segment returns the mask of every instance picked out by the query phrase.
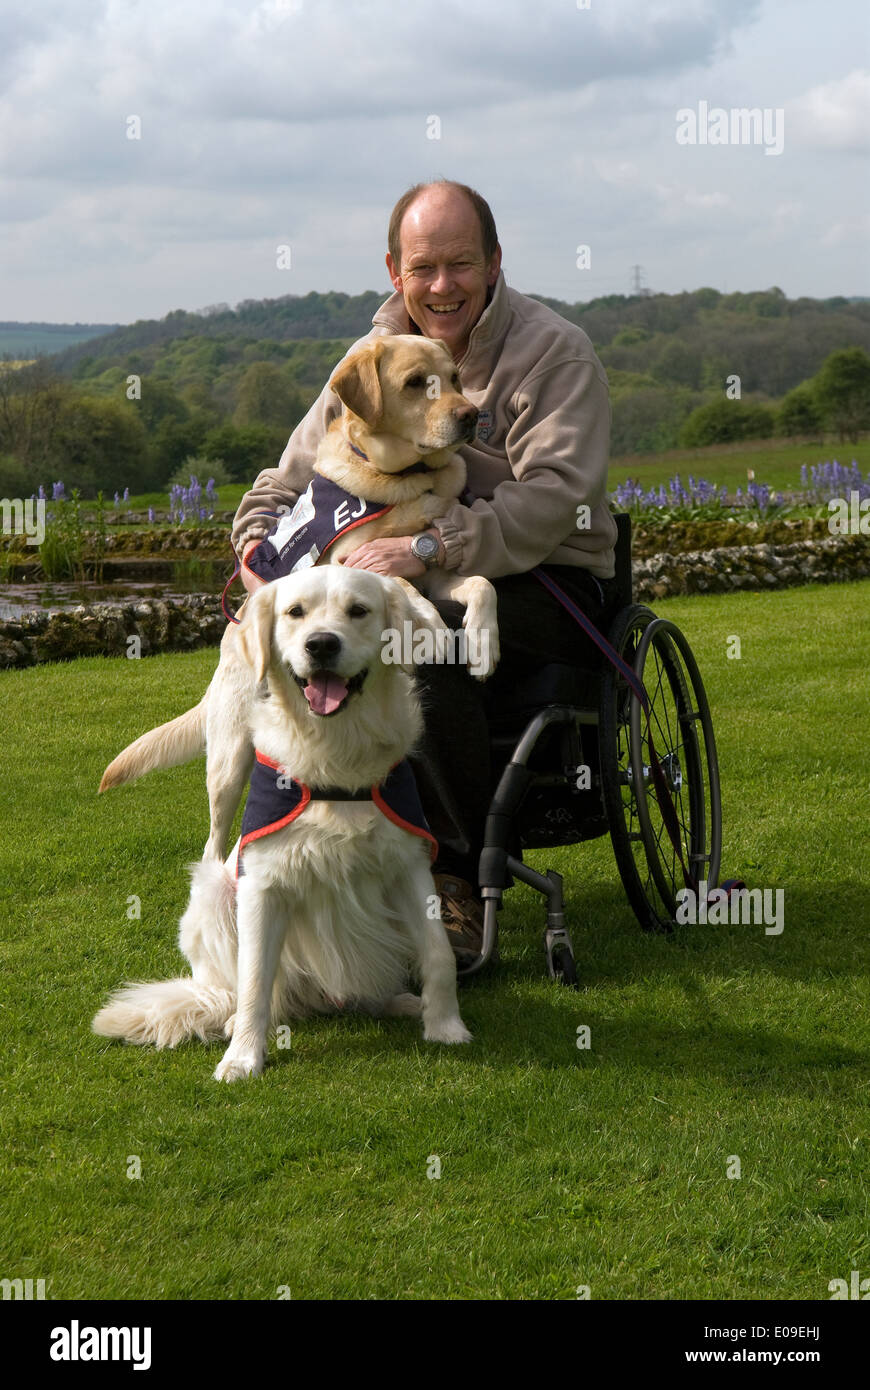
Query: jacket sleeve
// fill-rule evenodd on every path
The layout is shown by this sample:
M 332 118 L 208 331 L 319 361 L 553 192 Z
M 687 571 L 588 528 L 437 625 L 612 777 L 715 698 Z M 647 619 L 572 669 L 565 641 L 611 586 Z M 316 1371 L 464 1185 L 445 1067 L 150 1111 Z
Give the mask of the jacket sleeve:
M 310 482 L 317 450 L 331 423 L 341 412 L 342 403 L 327 385 L 293 431 L 276 467 L 262 470 L 240 503 L 232 525 L 231 542 L 239 558 L 249 540 L 266 536 L 274 527 L 278 507 L 291 507 Z M 345 356 L 349 355 L 372 337 L 380 335 L 378 329 L 353 344 Z
M 526 379 L 511 400 L 512 420 L 504 442 L 512 477 L 496 485 L 490 500 L 476 499 L 470 507 L 454 503 L 433 524 L 440 531 L 446 550 L 445 567 L 464 575 L 478 574 L 491 579 L 532 569 L 577 531 L 579 505 L 586 504 L 593 510 L 605 499 L 609 453 L 610 407 L 606 378 L 595 361 L 575 358 L 554 363 Z

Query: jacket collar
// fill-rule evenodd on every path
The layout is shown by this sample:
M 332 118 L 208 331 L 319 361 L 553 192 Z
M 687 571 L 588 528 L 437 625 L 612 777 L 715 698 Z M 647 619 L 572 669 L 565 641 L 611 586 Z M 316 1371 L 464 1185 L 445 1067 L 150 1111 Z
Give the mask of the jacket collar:
M 509 327 L 511 312 L 508 289 L 501 270 L 488 303 L 471 332 L 467 349 L 457 366 L 462 374 L 464 384 L 471 389 L 483 389 L 490 380 L 495 362 Z M 385 327 L 394 333 L 406 334 L 421 331 L 410 319 L 401 293 L 395 292 L 376 312 L 372 320 L 374 327 Z

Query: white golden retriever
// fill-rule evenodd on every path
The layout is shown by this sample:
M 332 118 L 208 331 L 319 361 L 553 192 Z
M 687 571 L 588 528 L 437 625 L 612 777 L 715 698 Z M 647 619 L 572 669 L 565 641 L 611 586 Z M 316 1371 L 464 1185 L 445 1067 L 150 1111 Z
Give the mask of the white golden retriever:
M 125 986 L 95 1017 L 92 1028 L 102 1035 L 170 1047 L 189 1037 L 232 1039 L 214 1075 L 225 1082 L 262 1072 L 270 1023 L 352 1007 L 382 1016 L 421 1015 L 425 1040 L 456 1044 L 471 1040 L 457 1007 L 455 959 L 440 918 L 430 866 L 431 837 L 420 823 L 419 803 L 404 761 L 423 728 L 410 670 L 381 660 L 382 631 L 422 620 L 422 599 L 412 607 L 402 586 L 369 572 L 325 565 L 275 580 L 251 597 L 236 637 L 251 686 L 249 734 L 257 751 L 256 770 L 240 839 L 225 865 L 207 861 L 193 867 L 190 902 L 180 924 L 180 944 L 192 967 L 192 978 Z M 408 973 L 420 976 L 422 997 L 406 992 Z

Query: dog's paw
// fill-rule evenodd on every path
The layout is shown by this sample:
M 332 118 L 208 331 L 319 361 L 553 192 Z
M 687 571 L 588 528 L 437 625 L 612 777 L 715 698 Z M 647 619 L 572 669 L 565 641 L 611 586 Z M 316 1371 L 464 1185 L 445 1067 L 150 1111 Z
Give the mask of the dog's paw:
M 424 1040 L 428 1042 L 438 1042 L 448 1044 L 459 1044 L 468 1043 L 473 1040 L 472 1035 L 463 1023 L 460 1017 L 456 1016 L 430 1024 L 424 1025 Z
M 430 491 L 423 494 L 417 501 L 420 513 L 426 522 L 430 522 L 444 515 L 445 507 L 445 498 Z
M 488 627 L 481 628 L 466 626 L 467 646 L 469 657 L 468 671 L 477 680 L 484 681 L 492 675 L 497 667 L 500 655 L 498 636 Z
M 252 1053 L 242 1053 L 233 1055 L 230 1048 L 221 1060 L 214 1072 L 214 1080 L 230 1082 L 251 1077 L 258 1076 L 263 1070 L 265 1060 L 263 1056 Z

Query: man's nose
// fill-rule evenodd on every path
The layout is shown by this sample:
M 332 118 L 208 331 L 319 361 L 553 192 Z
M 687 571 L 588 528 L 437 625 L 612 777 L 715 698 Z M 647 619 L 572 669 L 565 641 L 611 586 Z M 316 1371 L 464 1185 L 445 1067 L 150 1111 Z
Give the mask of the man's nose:
M 452 280 L 449 267 L 443 266 L 436 268 L 435 275 L 431 283 L 430 288 L 430 293 L 444 295 L 451 286 Z

